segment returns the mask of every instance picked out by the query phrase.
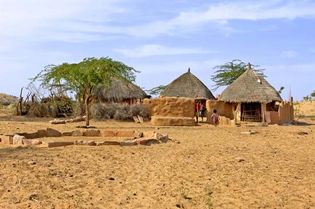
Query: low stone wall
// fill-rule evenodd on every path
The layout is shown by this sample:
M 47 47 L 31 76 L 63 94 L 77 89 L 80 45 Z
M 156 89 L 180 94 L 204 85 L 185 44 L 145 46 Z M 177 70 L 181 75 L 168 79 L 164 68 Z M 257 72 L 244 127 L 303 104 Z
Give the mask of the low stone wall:
M 151 117 L 151 121 L 152 125 L 161 126 L 194 126 L 195 124 L 194 115 L 195 117 L 195 100 L 191 98 L 173 97 L 162 97 L 155 99 L 145 99 L 144 104 L 149 108 Z
M 152 125 L 161 126 L 194 126 L 195 124 L 195 120 L 194 118 L 186 117 L 168 117 L 152 116 L 151 121 Z
M 36 145 L 41 145 L 44 143 L 48 148 L 64 146 L 75 145 L 102 146 L 100 145 L 118 145 L 122 146 L 143 145 L 149 145 L 154 144 L 165 143 L 170 140 L 167 134 L 163 134 L 151 131 L 144 132 L 125 130 L 106 130 L 102 132 L 97 129 L 88 129 L 82 131 L 78 130 L 63 132 L 63 133 L 51 128 L 47 128 L 46 130 L 38 130 L 37 132 L 29 133 L 20 133 L 12 135 L 0 135 L 0 144 L 7 145 L 31 146 Z M 128 139 L 121 141 L 115 141 L 111 140 L 101 141 L 97 142 L 93 140 L 65 141 L 50 141 L 46 143 L 40 140 L 40 138 L 49 137 L 53 137 L 57 138 L 66 136 L 69 137 L 75 136 L 90 137 L 125 137 Z

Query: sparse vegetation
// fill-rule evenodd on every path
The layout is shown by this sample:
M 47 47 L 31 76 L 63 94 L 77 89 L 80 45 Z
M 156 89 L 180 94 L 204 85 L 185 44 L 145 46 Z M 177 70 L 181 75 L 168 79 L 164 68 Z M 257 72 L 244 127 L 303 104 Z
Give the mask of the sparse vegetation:
M 89 127 L 90 115 L 90 109 L 91 105 L 94 101 L 96 96 L 96 90 L 99 85 L 103 85 L 106 89 L 114 79 L 124 79 L 130 81 L 134 81 L 135 77 L 134 73 L 136 72 L 134 69 L 128 66 L 121 62 L 113 60 L 107 57 L 105 58 L 103 57 L 98 59 L 96 58 L 87 58 L 82 61 L 78 63 L 70 64 L 66 63 L 59 65 L 52 65 L 46 66 L 44 70 L 39 73 L 32 81 L 40 81 L 42 86 L 48 89 L 50 89 L 55 86 L 59 86 L 61 88 L 66 92 L 70 91 L 74 92 L 78 102 L 83 103 L 85 108 L 84 108 L 86 115 L 86 126 Z
M 111 103 L 96 103 L 98 104 L 94 104 L 92 110 L 92 117 L 98 120 L 103 120 L 112 119 L 124 121 L 129 121 L 133 120 L 133 116 L 138 116 L 138 115 L 144 118 L 144 119 L 148 119 L 149 117 L 149 111 L 145 105 L 139 104 L 127 105 L 129 104 Z

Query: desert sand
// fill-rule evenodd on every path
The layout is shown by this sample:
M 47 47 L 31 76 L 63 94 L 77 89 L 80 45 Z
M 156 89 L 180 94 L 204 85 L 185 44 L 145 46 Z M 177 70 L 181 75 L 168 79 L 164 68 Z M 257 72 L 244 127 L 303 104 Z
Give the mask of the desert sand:
M 138 208 L 148 209 L 189 208 L 297 208 L 315 208 L 315 125 L 287 126 L 247 127 L 215 127 L 205 124 L 195 127 L 161 127 L 157 131 L 169 134 L 170 138 L 178 140 L 180 143 L 171 142 L 148 146 L 121 147 L 117 146 L 71 146 L 56 148 L 32 147 L 0 147 L 0 208 L 121 208 L 125 209 Z M 47 120 L 39 119 L 30 121 L 20 119 L 0 122 L 0 133 L 4 134 L 17 132 L 32 131 L 43 128 L 51 127 L 61 130 L 73 130 L 77 124 L 55 125 L 50 125 Z M 135 130 L 144 131 L 157 129 L 148 123 L 140 124 L 112 121 L 100 122 L 91 121 L 99 129 Z M 257 133 L 253 135 L 242 135 L 241 131 L 255 130 Z

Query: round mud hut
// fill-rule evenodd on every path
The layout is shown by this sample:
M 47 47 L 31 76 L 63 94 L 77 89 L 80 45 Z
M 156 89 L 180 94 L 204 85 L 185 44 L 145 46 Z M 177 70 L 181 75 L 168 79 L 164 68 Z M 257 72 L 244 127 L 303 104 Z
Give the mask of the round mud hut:
M 113 80 L 109 87 L 105 88 L 104 86 L 100 86 L 97 90 L 97 95 L 99 103 L 100 102 L 105 102 L 103 103 L 109 102 L 124 103 L 133 104 L 138 103 L 142 103 L 143 99 L 151 97 L 145 93 L 140 87 L 131 82 L 124 80 L 120 79 L 116 79 L 114 80 Z
M 283 101 L 279 93 L 275 89 L 275 88 L 268 83 L 264 77 L 256 73 L 249 64 L 249 68 L 238 78 L 229 86 L 224 90 L 219 98 L 219 101 L 223 101 L 234 105 L 234 115 L 236 119 L 241 121 L 260 122 L 264 122 L 265 120 L 266 111 L 278 111 L 279 103 Z
M 215 98 L 211 92 L 202 81 L 198 79 L 195 75 L 191 73 L 190 69 L 187 70 L 189 71 L 183 74 L 173 81 L 168 85 L 166 87 L 161 93 L 161 96 L 168 97 L 182 97 L 193 98 L 203 100 L 211 99 L 215 99 Z

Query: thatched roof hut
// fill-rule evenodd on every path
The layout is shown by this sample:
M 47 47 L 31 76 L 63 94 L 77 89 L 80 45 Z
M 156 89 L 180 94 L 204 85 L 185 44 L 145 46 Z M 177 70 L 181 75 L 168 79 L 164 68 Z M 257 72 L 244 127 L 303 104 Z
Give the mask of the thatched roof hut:
M 109 101 L 114 102 L 118 102 L 135 100 L 139 99 L 150 98 L 150 96 L 145 93 L 140 87 L 128 81 L 120 79 L 114 79 L 108 88 L 104 88 L 104 86 L 100 86 L 97 90 L 97 94 L 99 102 L 107 102 Z
M 206 87 L 204 83 L 201 81 L 194 75 L 190 72 L 190 69 L 187 70 L 189 71 L 185 73 L 173 81 L 168 85 L 166 87 L 161 93 L 161 96 L 174 97 L 183 97 L 196 98 L 211 99 L 215 99 L 213 95 L 210 90 Z
M 259 75 L 250 68 L 246 71 L 237 79 L 229 86 L 225 89 L 219 98 L 219 100 L 227 102 L 236 103 L 251 103 L 255 102 L 262 103 L 268 103 L 273 102 L 282 101 L 282 99 L 278 92 L 265 80 L 265 78 Z

